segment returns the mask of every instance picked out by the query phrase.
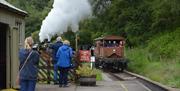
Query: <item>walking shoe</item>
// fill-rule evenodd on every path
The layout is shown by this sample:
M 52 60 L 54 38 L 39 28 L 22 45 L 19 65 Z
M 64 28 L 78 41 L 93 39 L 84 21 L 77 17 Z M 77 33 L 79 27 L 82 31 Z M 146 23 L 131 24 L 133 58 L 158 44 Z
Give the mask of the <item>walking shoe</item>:
M 64 85 L 63 87 L 69 87 L 71 85 L 66 84 L 68 85 Z
M 60 83 L 56 82 L 55 81 L 54 85 L 58 85 Z
M 59 87 L 63 87 L 63 85 L 59 85 Z

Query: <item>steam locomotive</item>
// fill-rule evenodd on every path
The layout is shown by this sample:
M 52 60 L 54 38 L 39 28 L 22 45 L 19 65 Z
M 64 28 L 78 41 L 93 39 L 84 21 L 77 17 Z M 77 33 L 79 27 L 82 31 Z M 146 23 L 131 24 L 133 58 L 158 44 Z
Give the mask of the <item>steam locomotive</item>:
M 97 38 L 93 41 L 95 41 L 95 47 L 94 51 L 96 60 L 95 65 L 97 67 L 99 67 L 105 69 L 116 69 L 122 71 L 126 68 L 127 68 L 127 61 L 124 56 L 125 39 L 123 37 L 110 35 L 111 36 L 106 36 Z

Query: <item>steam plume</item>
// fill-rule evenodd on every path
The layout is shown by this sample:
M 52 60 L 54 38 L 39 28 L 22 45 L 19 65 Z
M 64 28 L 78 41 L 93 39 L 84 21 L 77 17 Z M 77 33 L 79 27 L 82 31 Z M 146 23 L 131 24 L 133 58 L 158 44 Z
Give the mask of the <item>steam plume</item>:
M 63 34 L 61 33 L 66 32 L 68 27 L 70 27 L 74 33 L 75 32 L 78 31 L 79 27 L 79 22 L 84 19 L 90 16 L 92 12 L 91 10 L 91 6 L 88 0 L 54 0 L 53 7 L 46 18 L 43 20 L 39 35 L 41 43 L 44 39 L 46 39 L 50 40 L 53 35 L 58 34 Z

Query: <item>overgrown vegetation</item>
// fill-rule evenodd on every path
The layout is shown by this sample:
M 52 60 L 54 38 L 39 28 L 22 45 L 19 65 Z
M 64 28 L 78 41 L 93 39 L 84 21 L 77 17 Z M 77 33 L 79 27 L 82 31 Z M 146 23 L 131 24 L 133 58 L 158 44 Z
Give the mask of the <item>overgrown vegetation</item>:
M 94 14 L 93 18 L 83 22 L 81 25 L 81 29 L 83 30 L 90 31 L 93 35 L 92 34 L 92 39 L 93 39 L 102 35 L 111 35 L 109 34 L 125 36 L 124 37 L 128 40 L 127 41 L 128 46 L 136 46 L 143 45 L 149 41 L 154 35 L 165 32 L 169 32 L 174 31 L 179 25 L 180 27 L 180 5 L 179 7 L 180 1 L 178 0 L 95 0 L 94 4 L 97 5 L 94 9 Z
M 180 28 L 179 28 L 175 31 L 171 33 L 162 34 L 157 36 L 151 41 L 150 40 L 148 46 L 144 47 L 139 47 L 132 49 L 127 49 L 126 54 L 127 52 L 127 57 L 131 60 L 129 66 L 129 70 L 140 74 L 150 78 L 154 80 L 162 83 L 166 85 L 168 85 L 172 87 L 176 87 L 180 88 L 180 47 L 180 39 L 179 41 L 180 35 Z

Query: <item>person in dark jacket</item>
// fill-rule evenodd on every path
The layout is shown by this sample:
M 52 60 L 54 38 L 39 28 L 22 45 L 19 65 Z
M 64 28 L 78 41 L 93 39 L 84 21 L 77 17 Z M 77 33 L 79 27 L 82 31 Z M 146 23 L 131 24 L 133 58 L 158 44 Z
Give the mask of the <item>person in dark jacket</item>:
M 56 54 L 59 48 L 59 47 L 63 45 L 62 40 L 62 38 L 61 37 L 57 37 L 56 40 L 56 42 L 54 44 L 50 45 L 50 47 L 53 51 L 52 52 L 53 56 L 52 54 L 53 58 L 54 70 L 54 84 L 55 84 L 59 83 L 57 82 L 58 80 L 57 81 L 58 73 L 58 68 L 56 64 L 57 64 L 57 61 Z
M 37 68 L 39 60 L 39 53 L 37 51 L 33 50 L 32 51 L 33 41 L 32 37 L 29 37 L 25 39 L 25 48 L 21 48 L 19 52 L 20 68 L 19 66 L 20 71 L 19 75 L 20 85 L 20 91 L 35 91 L 35 89 L 37 78 L 38 68 Z
M 58 65 L 60 72 L 60 77 L 58 78 L 60 78 L 59 82 L 59 86 L 62 87 L 62 86 L 67 87 L 68 85 L 67 80 L 68 82 L 68 78 L 67 75 L 68 77 L 68 72 L 71 65 L 71 59 L 73 55 L 73 52 L 71 47 L 70 46 L 70 42 L 67 40 L 66 39 L 63 43 L 63 45 L 59 48 L 57 53 L 56 56 L 58 59 L 57 65 Z

